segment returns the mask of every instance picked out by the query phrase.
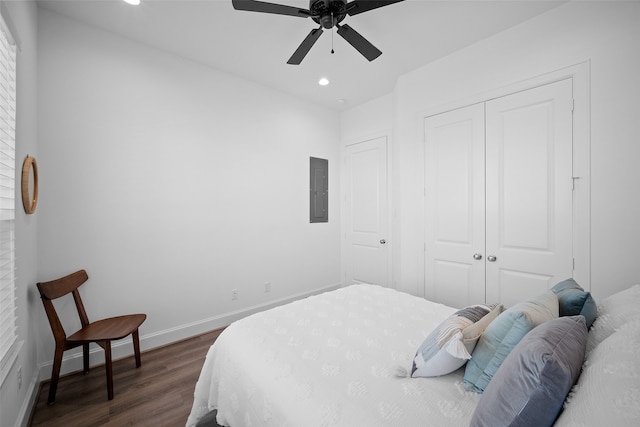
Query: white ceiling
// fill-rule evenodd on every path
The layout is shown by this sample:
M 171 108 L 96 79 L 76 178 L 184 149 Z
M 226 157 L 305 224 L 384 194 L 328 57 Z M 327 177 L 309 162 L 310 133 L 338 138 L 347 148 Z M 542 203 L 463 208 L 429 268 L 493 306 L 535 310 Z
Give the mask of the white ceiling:
M 39 6 L 152 46 L 288 93 L 336 110 L 346 109 L 391 92 L 398 76 L 529 19 L 565 2 L 548 0 L 446 0 L 409 0 L 350 17 L 344 20 L 384 53 L 370 63 L 333 31 L 325 31 L 301 64 L 297 66 L 285 63 L 310 31 L 318 26 L 311 19 L 233 10 L 231 0 L 143 0 L 140 6 L 131 6 L 120 0 L 38 0 Z M 309 0 L 270 0 L 269 1 L 307 9 Z M 330 86 L 322 87 L 316 83 L 323 75 L 331 80 Z M 331 54 L 332 42 L 336 54 Z

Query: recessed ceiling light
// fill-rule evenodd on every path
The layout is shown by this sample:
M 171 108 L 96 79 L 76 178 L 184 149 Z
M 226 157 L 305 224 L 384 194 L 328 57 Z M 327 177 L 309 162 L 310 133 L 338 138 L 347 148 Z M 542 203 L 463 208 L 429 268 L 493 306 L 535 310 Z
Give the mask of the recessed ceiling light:
M 328 79 L 323 77 L 318 82 L 318 84 L 322 86 L 326 86 L 330 83 Z
M 140 4 L 140 0 L 123 0 L 127 3 L 133 5 L 138 5 Z

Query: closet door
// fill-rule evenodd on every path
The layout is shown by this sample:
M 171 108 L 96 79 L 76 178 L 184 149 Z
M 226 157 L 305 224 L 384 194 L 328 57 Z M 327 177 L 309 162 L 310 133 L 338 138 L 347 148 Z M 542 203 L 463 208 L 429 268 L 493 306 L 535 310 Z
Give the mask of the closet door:
M 488 302 L 498 301 L 509 306 L 527 297 L 544 291 L 560 281 L 572 276 L 573 268 L 572 241 L 572 193 L 573 189 L 572 168 L 572 80 L 565 80 L 486 102 L 486 297 Z
M 424 123 L 425 129 L 425 298 L 456 307 L 485 301 L 485 273 L 484 250 L 485 243 L 484 144 L 484 104 L 478 104 L 426 118 Z

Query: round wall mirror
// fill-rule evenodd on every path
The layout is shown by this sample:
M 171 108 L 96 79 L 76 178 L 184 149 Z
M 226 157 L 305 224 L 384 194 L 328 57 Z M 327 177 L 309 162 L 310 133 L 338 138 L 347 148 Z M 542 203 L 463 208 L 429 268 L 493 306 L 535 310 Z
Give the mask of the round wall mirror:
M 27 214 L 33 214 L 36 209 L 38 198 L 38 172 L 36 158 L 29 156 L 27 156 L 23 164 L 22 173 L 22 180 L 21 184 L 22 188 L 22 198 L 24 209 Z

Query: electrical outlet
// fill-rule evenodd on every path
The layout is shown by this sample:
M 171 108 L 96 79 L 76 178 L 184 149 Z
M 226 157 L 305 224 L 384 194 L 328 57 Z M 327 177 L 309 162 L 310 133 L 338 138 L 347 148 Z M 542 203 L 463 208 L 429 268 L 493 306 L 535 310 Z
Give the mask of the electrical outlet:
M 17 371 L 17 381 L 18 389 L 20 389 L 22 384 L 22 369 L 20 366 Z
M 265 282 L 264 285 L 264 292 L 267 293 L 271 291 L 271 283 L 269 282 Z
M 238 291 L 237 289 L 233 289 L 231 292 L 231 299 L 233 300 L 237 300 L 238 298 Z

